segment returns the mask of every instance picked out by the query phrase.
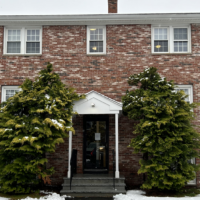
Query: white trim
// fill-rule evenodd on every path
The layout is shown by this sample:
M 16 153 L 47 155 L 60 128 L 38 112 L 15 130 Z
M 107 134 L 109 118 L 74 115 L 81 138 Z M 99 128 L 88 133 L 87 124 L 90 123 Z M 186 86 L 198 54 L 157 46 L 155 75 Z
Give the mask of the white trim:
M 106 26 L 87 26 L 87 49 L 86 53 L 89 55 L 105 55 L 106 53 Z M 103 45 L 103 52 L 92 52 L 88 51 L 90 50 L 90 29 L 93 28 L 102 28 L 103 30 L 103 41 L 102 39 Z M 99 40 L 93 40 L 96 41 L 101 41 Z
M 118 128 L 118 114 L 115 114 L 115 155 L 116 165 L 115 178 L 119 178 L 120 177 L 119 170 L 119 143 Z
M 105 98 L 109 100 L 110 101 L 111 101 L 117 105 L 122 106 L 122 103 L 108 97 L 104 95 L 93 90 L 92 90 L 84 95 L 86 95 L 86 96 L 90 94 L 94 93 L 98 95 L 100 95 Z
M 164 26 L 158 25 L 152 25 L 151 28 L 151 46 L 152 44 L 151 50 L 152 54 L 169 54 L 167 53 L 174 54 L 184 54 L 191 53 L 191 26 L 188 24 L 180 24 L 178 25 L 167 25 L 169 26 L 163 25 Z M 154 52 L 154 29 L 156 28 L 167 28 L 168 38 L 167 36 L 168 42 L 168 52 Z M 188 40 L 188 50 L 186 53 L 185 51 L 181 52 L 175 52 L 174 49 L 174 28 L 187 28 Z M 180 40 L 178 41 L 182 41 L 184 40 Z
M 6 26 L 8 27 L 4 27 L 4 41 L 3 54 L 6 55 L 41 55 L 42 53 L 42 27 L 40 26 Z M 27 29 L 34 30 L 39 30 L 40 32 L 40 52 L 38 53 L 26 53 L 26 47 L 27 33 Z M 22 31 L 20 32 L 21 52 L 19 53 L 7 53 L 8 30 L 10 30 L 11 29 L 18 30 Z
M 71 165 L 70 160 L 71 162 L 72 147 L 72 131 L 69 131 L 69 139 L 68 154 L 68 178 L 70 178 L 71 174 Z
M 5 102 L 6 100 L 6 90 L 17 90 L 17 88 L 20 92 L 21 90 L 22 89 L 18 87 L 20 86 L 2 86 L 1 100 L 1 102 Z

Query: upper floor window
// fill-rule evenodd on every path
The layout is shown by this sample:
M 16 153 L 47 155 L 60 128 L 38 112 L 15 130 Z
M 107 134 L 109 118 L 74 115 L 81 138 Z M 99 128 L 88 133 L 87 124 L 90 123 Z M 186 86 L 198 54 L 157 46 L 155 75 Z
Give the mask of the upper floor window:
M 158 27 L 152 26 L 152 53 L 190 53 L 191 51 L 191 31 L 190 26 L 184 26 L 178 27 L 174 26 Z
M 20 86 L 2 86 L 1 103 L 2 102 L 4 102 L 8 100 L 8 99 L 16 94 L 16 92 L 18 92 L 22 89 L 18 87 Z
M 87 29 L 87 54 L 106 54 L 106 27 L 104 26 L 88 26 Z
M 8 27 L 4 29 L 4 54 L 41 54 L 42 50 L 42 28 L 40 27 L 16 27 L 12 27 L 10 28 Z

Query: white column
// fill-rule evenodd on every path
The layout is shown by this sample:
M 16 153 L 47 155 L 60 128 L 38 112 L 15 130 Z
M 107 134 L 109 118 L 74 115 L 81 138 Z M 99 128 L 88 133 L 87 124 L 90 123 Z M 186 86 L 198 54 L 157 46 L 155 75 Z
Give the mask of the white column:
M 68 149 L 69 147 L 68 152 L 68 178 L 70 178 L 71 172 L 71 168 L 70 164 L 72 149 L 72 131 L 69 131 L 69 145 Z
M 115 178 L 119 178 L 119 149 L 118 142 L 119 144 L 118 135 L 118 114 L 115 114 L 115 151 L 116 161 L 116 165 Z

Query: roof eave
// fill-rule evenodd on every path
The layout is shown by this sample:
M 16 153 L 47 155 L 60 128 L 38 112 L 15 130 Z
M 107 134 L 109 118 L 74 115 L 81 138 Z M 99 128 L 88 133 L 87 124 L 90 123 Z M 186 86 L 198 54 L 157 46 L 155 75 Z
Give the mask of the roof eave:
M 121 24 L 155 24 L 164 23 L 162 24 L 169 23 L 199 23 L 200 19 L 200 13 L 155 13 L 153 14 L 105 14 L 83 15 L 0 15 L 0 25 L 10 25 L 14 24 L 19 25 L 19 24 L 40 25 L 98 25 Z

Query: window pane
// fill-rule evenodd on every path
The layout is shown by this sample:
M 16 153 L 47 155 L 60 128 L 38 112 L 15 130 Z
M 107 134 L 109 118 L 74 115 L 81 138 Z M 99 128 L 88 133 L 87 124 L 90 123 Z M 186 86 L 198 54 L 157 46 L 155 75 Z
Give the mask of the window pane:
M 21 51 L 20 52 L 21 44 L 20 42 L 8 42 L 7 45 L 7 53 L 20 53 Z
M 26 53 L 40 53 L 40 43 L 38 42 L 27 42 L 26 45 Z
M 8 41 L 20 41 L 20 30 L 8 30 Z
M 174 28 L 174 40 L 187 40 L 188 39 L 187 32 L 187 28 Z
M 157 40 L 167 40 L 167 28 L 155 28 L 154 31 L 154 39 Z
M 39 30 L 27 30 L 27 41 L 39 41 Z
M 154 41 L 154 52 L 168 52 L 168 41 Z
M 90 31 L 90 40 L 103 40 L 103 29 L 101 28 L 97 29 L 99 28 L 91 28 Z
M 103 52 L 103 42 L 101 41 L 93 42 L 95 41 L 90 41 L 90 52 Z
M 20 91 L 18 90 L 6 90 L 6 101 L 11 97 L 15 95 L 17 91 L 18 92 Z
M 103 29 L 99 29 L 99 34 L 103 34 Z
M 188 42 L 186 41 L 175 41 L 174 44 L 174 52 L 188 52 Z

